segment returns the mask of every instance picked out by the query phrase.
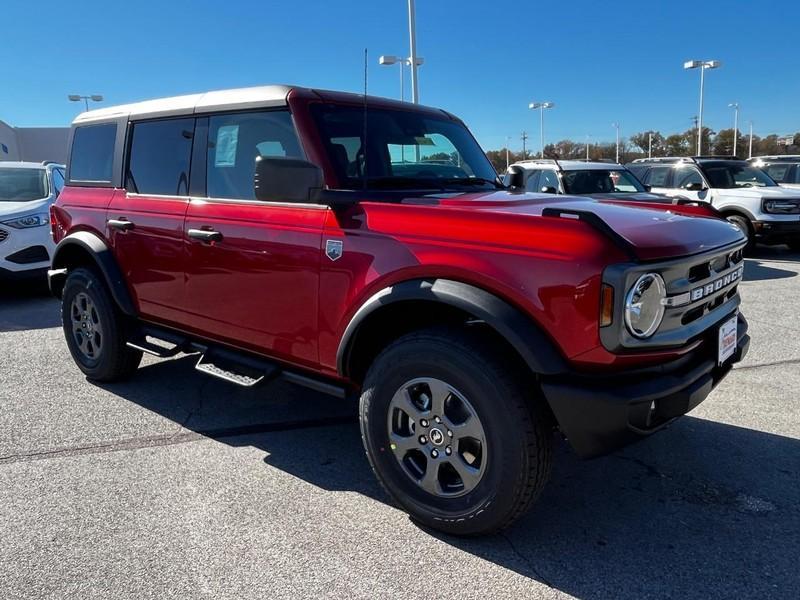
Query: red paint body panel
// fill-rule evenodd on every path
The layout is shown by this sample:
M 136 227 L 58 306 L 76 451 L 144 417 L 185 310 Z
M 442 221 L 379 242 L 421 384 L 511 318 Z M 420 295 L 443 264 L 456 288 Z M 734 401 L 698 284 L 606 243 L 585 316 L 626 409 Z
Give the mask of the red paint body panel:
M 360 305 L 383 288 L 410 279 L 440 277 L 462 281 L 487 290 L 523 311 L 536 323 L 573 367 L 580 370 L 613 369 L 664 362 L 689 351 L 691 347 L 623 355 L 612 354 L 601 345 L 598 326 L 600 287 L 604 267 L 632 259 L 608 237 L 582 220 L 541 215 L 545 207 L 593 212 L 629 243 L 639 261 L 648 261 L 690 255 L 741 240 L 735 228 L 691 207 L 668 205 L 636 205 L 559 196 L 496 192 L 446 194 L 379 203 L 366 192 L 358 203 L 342 208 L 193 198 L 130 196 L 124 190 L 66 187 L 54 209 L 56 237 L 81 229 L 93 231 L 113 248 L 141 316 L 336 378 L 336 356 L 344 331 Z M 309 111 L 309 104 L 323 100 L 353 103 L 353 96 L 322 95 L 308 90 L 289 92 L 288 103 L 307 159 L 323 167 L 325 184 L 332 189 L 339 185 Z M 188 229 L 212 229 L 222 233 L 221 241 L 209 243 L 187 238 Z M 331 239 L 343 241 L 343 255 L 335 262 L 324 256 L 325 241 Z M 113 233 L 106 227 L 106 218 L 133 220 L 135 229 Z M 401 110 L 437 111 L 384 100 L 369 101 Z

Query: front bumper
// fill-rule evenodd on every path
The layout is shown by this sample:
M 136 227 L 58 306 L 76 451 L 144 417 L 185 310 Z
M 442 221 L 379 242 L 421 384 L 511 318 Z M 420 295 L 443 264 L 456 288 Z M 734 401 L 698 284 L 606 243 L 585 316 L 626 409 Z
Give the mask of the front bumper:
M 800 215 L 793 220 L 766 220 L 753 222 L 755 236 L 758 241 L 765 243 L 781 243 L 788 240 L 800 238 Z
M 575 373 L 541 381 L 542 390 L 561 429 L 577 454 L 583 458 L 595 457 L 647 436 L 695 408 L 729 372 L 733 364 L 742 360 L 748 351 L 750 339 L 747 333 L 747 321 L 739 314 L 737 348 L 733 356 L 721 366 L 716 361 L 716 328 L 713 328 L 696 350 L 668 364 L 636 371 L 616 373 L 612 375 L 587 375 Z
M 0 243 L 0 273 L 7 278 L 25 277 L 32 270 L 34 276 L 42 276 L 49 266 L 55 245 L 52 239 L 49 227 L 43 226 L 26 229 L 17 229 L 2 225 L 2 231 Z

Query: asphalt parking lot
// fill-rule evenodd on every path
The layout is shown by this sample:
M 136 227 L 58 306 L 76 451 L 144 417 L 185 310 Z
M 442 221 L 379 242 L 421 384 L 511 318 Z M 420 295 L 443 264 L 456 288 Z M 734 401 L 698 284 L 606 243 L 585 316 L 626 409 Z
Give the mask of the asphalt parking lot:
M 778 248 L 760 250 L 747 263 L 741 291 L 753 341 L 749 355 L 697 410 L 649 440 L 598 460 L 579 462 L 560 440 L 552 481 L 534 509 L 510 531 L 495 537 L 465 540 L 424 532 L 393 506 L 374 480 L 362 451 L 353 405 L 284 384 L 245 391 L 195 372 L 191 356 L 162 361 L 148 359 L 132 381 L 100 386 L 86 381 L 70 359 L 60 330 L 58 303 L 39 290 L 0 284 L 0 598 L 558 598 L 796 598 L 800 587 L 800 307 L 800 255 Z

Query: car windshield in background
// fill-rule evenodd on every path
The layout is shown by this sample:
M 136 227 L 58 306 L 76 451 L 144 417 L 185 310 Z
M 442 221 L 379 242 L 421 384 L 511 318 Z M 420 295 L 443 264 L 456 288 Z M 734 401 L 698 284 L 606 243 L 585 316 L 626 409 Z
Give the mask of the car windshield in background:
M 757 187 L 770 187 L 778 185 L 770 177 L 761 170 L 757 168 L 745 165 L 731 164 L 715 164 L 711 164 L 703 165 L 703 170 L 709 183 L 712 188 L 727 189 Z
M 562 182 L 566 193 L 579 195 L 605 193 L 628 193 L 645 192 L 644 188 L 632 174 L 623 170 L 586 170 L 564 171 L 562 175 Z
M 46 173 L 45 169 L 27 168 L 0 168 L 0 202 L 21 202 L 37 200 L 47 197 L 47 186 Z
M 367 146 L 365 151 L 363 141 L 365 127 L 364 108 L 352 106 L 318 104 L 313 110 L 334 168 L 344 189 L 362 189 L 366 180 L 366 189 L 429 189 L 433 190 L 475 188 L 495 189 L 499 186 L 494 168 L 468 130 L 459 122 L 444 116 L 440 118 L 415 111 L 371 108 L 367 109 L 366 130 Z

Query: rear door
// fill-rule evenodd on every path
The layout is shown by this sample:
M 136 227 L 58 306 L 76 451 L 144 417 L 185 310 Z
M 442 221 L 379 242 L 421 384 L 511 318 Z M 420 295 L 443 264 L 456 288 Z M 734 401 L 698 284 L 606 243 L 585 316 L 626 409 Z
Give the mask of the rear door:
M 125 166 L 124 188 L 116 191 L 107 211 L 107 232 L 116 258 L 133 293 L 141 314 L 147 318 L 177 324 L 184 322 L 184 273 L 187 254 L 183 224 L 189 201 L 189 189 L 190 163 L 195 123 L 193 116 L 137 122 L 130 124 L 128 138 L 128 153 Z
M 186 272 L 187 307 L 192 312 L 194 325 L 205 335 L 291 362 L 313 366 L 318 363 L 317 340 L 318 290 L 322 232 L 328 208 L 323 205 L 257 201 L 253 186 L 256 157 L 261 156 L 304 157 L 289 113 L 286 109 L 214 115 L 207 118 L 207 144 L 202 152 L 195 152 L 193 166 L 193 199 L 188 209 L 185 225 L 189 255 Z M 194 191 L 201 167 L 205 169 L 203 190 Z
M 651 192 L 670 195 L 674 195 L 674 190 L 670 188 L 672 170 L 672 166 L 659 165 L 650 167 L 640 179 L 643 184 L 650 186 Z
M 672 187 L 674 188 L 673 195 L 678 195 L 686 198 L 690 200 L 701 201 L 705 199 L 707 195 L 708 187 L 702 175 L 697 167 L 689 165 L 682 165 L 674 169 Z M 697 185 L 702 186 L 702 189 L 696 189 Z

